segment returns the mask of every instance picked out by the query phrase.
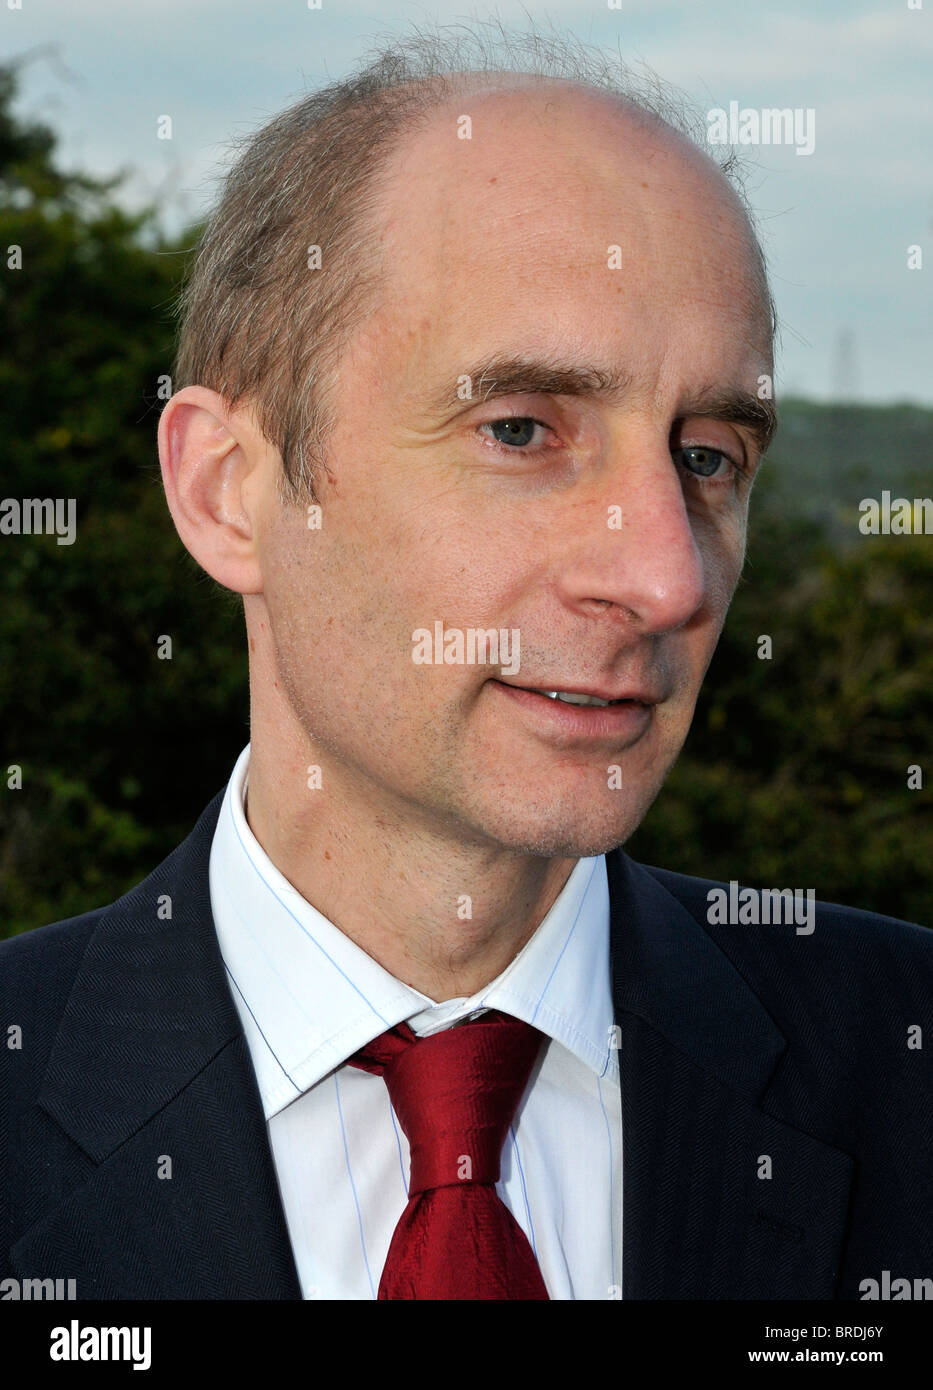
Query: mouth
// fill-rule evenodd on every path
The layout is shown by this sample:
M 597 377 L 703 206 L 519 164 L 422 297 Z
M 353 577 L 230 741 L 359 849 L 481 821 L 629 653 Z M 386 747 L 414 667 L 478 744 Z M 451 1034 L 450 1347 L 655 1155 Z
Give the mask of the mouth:
M 557 699 L 565 703 L 581 706 L 604 707 L 624 703 L 637 703 L 629 697 L 622 697 L 607 699 L 581 692 L 567 691 L 540 691 L 527 687 L 518 687 L 528 690 L 532 693 L 540 694 L 552 699 Z
M 489 682 L 545 736 L 570 741 L 599 739 L 623 746 L 640 739 L 652 722 L 654 707 L 661 698 L 645 689 L 637 688 L 612 691 L 517 686 L 506 681 L 494 679 Z
M 505 681 L 499 683 L 515 690 L 521 690 L 565 703 L 585 707 L 603 707 L 628 703 L 649 706 L 659 703 L 663 696 L 643 686 L 633 685 L 614 689 L 573 687 L 557 688 L 522 686 Z

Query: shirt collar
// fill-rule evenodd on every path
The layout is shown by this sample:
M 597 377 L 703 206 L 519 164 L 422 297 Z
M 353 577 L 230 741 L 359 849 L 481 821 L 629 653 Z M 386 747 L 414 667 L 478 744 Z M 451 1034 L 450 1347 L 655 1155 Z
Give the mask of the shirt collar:
M 251 832 L 243 811 L 250 752 L 248 744 L 237 760 L 223 800 L 209 858 L 211 903 L 220 947 L 247 1038 L 267 1120 L 380 1033 L 404 1020 L 421 1036 L 434 1032 L 481 1008 L 495 1008 L 524 1020 L 570 1051 L 597 1075 L 619 1076 L 609 972 L 609 893 L 604 856 L 579 860 L 551 908 L 523 949 L 496 979 L 472 996 L 437 1003 L 395 978 L 302 897 L 273 864 Z

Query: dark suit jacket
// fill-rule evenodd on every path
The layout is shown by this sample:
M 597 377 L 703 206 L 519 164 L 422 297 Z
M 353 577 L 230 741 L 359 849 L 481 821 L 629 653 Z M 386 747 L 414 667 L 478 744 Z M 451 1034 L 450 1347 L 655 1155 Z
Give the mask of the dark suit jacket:
M 798 936 L 793 926 L 709 926 L 706 881 L 646 867 L 613 850 L 607 857 L 611 898 L 611 968 L 622 1077 L 624 1244 L 623 1296 L 628 1299 L 857 1299 L 860 1280 L 933 1276 L 933 1115 L 929 1058 L 933 1043 L 933 932 L 871 914 L 818 903 L 814 934 Z M 208 897 L 209 850 L 222 798 L 218 794 L 186 841 L 142 883 L 113 905 L 14 938 L 0 946 L 1 1038 L 12 1024 L 22 1028 L 22 1048 L 2 1047 L 1 1137 L 10 1145 L 0 1189 L 0 1277 L 74 1278 L 79 1299 L 297 1299 L 301 1296 L 250 1055 L 225 978 Z M 908 1048 L 908 1028 L 920 1024 L 924 1048 Z M 164 1155 L 171 1158 L 172 1178 L 157 1176 Z M 171 920 L 158 913 L 163 894 L 172 901 Z

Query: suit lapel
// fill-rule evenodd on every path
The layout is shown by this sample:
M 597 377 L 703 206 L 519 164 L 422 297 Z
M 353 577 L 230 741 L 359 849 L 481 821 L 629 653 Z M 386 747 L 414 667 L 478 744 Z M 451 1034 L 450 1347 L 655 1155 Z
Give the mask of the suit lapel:
M 79 1298 L 301 1298 L 301 1293 L 278 1191 L 260 1097 L 236 1010 L 228 990 L 211 915 L 208 870 L 211 843 L 223 793 L 206 809 L 191 835 L 151 876 L 103 914 L 85 953 L 51 1055 L 35 1114 L 26 1121 L 37 1129 L 51 1120 L 82 1150 L 84 1179 L 53 1200 L 12 1248 L 15 1268 L 26 1276 L 55 1269 L 77 1280 Z
M 613 998 L 619 1030 L 623 1117 L 623 1297 L 639 1299 L 816 1299 L 833 1297 L 846 1216 L 852 1159 L 767 1112 L 767 1093 L 785 1048 L 785 1040 L 751 989 L 689 912 L 642 867 L 617 850 L 607 856 L 610 889 Z

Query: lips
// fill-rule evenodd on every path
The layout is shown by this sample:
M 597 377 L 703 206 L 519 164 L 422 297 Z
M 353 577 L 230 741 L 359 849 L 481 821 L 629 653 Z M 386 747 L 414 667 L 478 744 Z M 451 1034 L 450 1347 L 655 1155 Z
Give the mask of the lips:
M 596 696 L 577 692 L 553 691 L 538 691 L 552 699 L 557 699 L 567 703 L 582 706 L 590 706 L 605 707 L 611 704 L 616 704 L 622 701 L 618 699 L 608 700 L 602 699 Z
M 504 685 L 565 703 L 580 706 L 604 707 L 622 703 L 636 703 L 650 706 L 661 702 L 662 696 L 644 686 L 634 685 L 613 690 L 606 688 L 587 688 L 568 686 L 528 686 L 506 681 L 499 681 Z
M 568 690 L 543 687 L 526 687 L 493 678 L 490 683 L 537 736 L 564 748 L 609 746 L 616 750 L 630 746 L 644 736 L 654 720 L 654 706 L 660 701 L 644 689 L 620 691 Z

